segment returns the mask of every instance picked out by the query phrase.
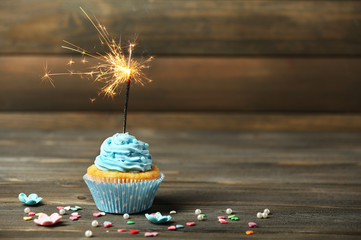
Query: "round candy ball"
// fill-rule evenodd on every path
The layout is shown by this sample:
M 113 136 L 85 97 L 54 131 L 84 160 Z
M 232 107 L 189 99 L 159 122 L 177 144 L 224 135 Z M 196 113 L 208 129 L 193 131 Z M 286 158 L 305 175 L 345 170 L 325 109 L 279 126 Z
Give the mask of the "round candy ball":
M 270 210 L 268 209 L 264 209 L 264 213 L 265 212 L 268 214 L 270 214 Z
M 65 209 L 60 209 L 59 212 L 60 215 L 64 215 L 65 213 Z
M 200 213 L 201 215 L 201 210 L 200 209 L 196 209 L 195 212 L 195 214 L 199 215 Z
M 86 232 L 85 230 L 85 237 L 89 238 L 92 237 L 93 234 L 91 230 L 87 230 Z
M 200 222 L 201 221 L 204 219 L 204 216 L 200 214 L 197 216 L 197 218 Z
M 227 208 L 226 211 L 226 213 L 230 215 L 231 213 L 232 215 L 232 209 L 231 208 Z
M 266 212 L 262 213 L 262 217 L 265 218 L 269 217 L 268 216 L 268 214 L 269 213 Z
M 123 216 L 124 219 L 129 219 L 129 217 L 130 217 L 128 213 L 125 213 Z
M 93 227 L 97 227 L 99 223 L 98 222 L 97 220 L 93 220 L 91 224 Z
M 28 207 L 27 206 L 24 210 L 24 213 L 29 213 L 30 212 L 30 208 Z
M 257 218 L 261 219 L 262 217 L 263 219 L 263 214 L 260 212 L 257 213 Z

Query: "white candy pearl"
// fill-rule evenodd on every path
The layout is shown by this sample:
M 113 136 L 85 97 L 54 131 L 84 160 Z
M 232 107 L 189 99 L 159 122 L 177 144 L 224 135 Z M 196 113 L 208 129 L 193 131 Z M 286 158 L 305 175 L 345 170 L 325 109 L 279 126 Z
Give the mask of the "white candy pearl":
M 263 214 L 262 212 L 262 217 L 265 218 L 266 218 L 268 217 L 268 213 L 264 212 Z
M 65 213 L 65 209 L 60 209 L 59 212 L 60 215 L 64 215 Z
M 257 213 L 257 218 L 261 219 L 262 217 L 263 219 L 263 214 L 260 212 Z
M 231 208 L 227 208 L 226 211 L 226 212 L 228 215 L 232 214 L 232 209 Z
M 125 213 L 123 216 L 124 219 L 129 219 L 129 217 L 130 217 L 128 213 Z
M 91 224 L 93 228 L 94 227 L 97 227 L 99 223 L 98 222 L 97 220 L 93 220 Z
M 28 207 L 27 206 L 24 210 L 24 213 L 29 213 L 30 212 L 30 208 Z
M 200 214 L 197 216 L 197 218 L 200 222 L 201 221 L 204 219 L 204 216 Z
M 264 209 L 264 213 L 265 212 L 268 214 L 270 214 L 270 210 L 268 209 Z
M 195 212 L 195 214 L 199 215 L 200 213 L 201 215 L 201 210 L 200 209 L 196 209 Z
M 92 237 L 93 234 L 91 230 L 87 230 L 86 232 L 85 230 L 85 237 L 89 238 Z

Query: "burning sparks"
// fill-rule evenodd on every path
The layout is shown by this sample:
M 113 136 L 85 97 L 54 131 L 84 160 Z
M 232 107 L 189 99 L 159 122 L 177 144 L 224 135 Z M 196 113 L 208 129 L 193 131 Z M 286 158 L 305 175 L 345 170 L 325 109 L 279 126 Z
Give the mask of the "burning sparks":
M 68 75 L 76 75 L 87 76 L 93 78 L 95 82 L 100 82 L 104 84 L 99 93 L 99 94 L 103 94 L 108 97 L 112 97 L 117 94 L 124 83 L 128 83 L 131 79 L 136 83 L 143 84 L 143 80 L 152 81 L 146 77 L 142 71 L 144 68 L 148 68 L 148 64 L 153 58 L 151 57 L 142 62 L 132 59 L 132 54 L 135 44 L 131 42 L 129 45 L 128 56 L 124 55 L 121 45 L 111 38 L 105 27 L 99 24 L 96 25 L 94 22 L 82 8 L 80 8 L 85 15 L 95 28 L 99 35 L 100 42 L 107 46 L 108 51 L 104 54 L 96 53 L 92 53 L 69 42 L 64 40 L 65 46 L 61 46 L 64 48 L 82 54 L 83 57 L 81 61 L 83 63 L 87 63 L 86 56 L 99 60 L 97 64 L 91 67 L 91 71 L 83 72 L 76 72 L 70 71 L 67 73 L 51 73 L 45 65 L 44 74 L 41 80 L 47 80 L 54 86 L 53 76 Z M 70 66 L 75 63 L 71 58 L 66 65 Z

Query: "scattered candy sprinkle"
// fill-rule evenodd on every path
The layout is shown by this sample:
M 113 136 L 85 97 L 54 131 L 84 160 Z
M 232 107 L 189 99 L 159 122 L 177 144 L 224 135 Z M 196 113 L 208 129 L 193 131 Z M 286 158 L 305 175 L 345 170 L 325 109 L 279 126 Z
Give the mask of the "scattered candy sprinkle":
M 32 219 L 32 217 L 23 217 L 23 220 L 28 221 Z
M 103 216 L 105 216 L 107 214 L 104 212 L 98 212 Z
M 104 223 L 104 227 L 107 228 L 112 226 L 112 223 L 108 221 L 105 221 Z
M 200 222 L 201 221 L 204 219 L 203 214 L 202 216 L 201 214 L 197 216 L 197 218 Z
M 70 206 L 68 206 L 64 207 L 65 210 L 69 211 L 70 210 Z
M 80 210 L 84 209 L 83 208 L 79 206 L 75 206 L 76 209 Z
M 169 226 L 168 229 L 169 230 L 176 230 L 177 229 L 176 226 L 172 225 L 173 226 Z
M 93 234 L 91 230 L 87 230 L 86 232 L 85 230 L 85 237 L 89 238 L 92 237 Z
M 73 221 L 78 220 L 78 217 L 71 216 L 71 217 L 68 218 Z
M 79 215 L 72 215 L 73 217 L 80 218 L 82 216 L 78 214 Z
M 201 210 L 200 209 L 196 209 L 195 212 L 196 216 L 197 215 L 201 214 Z
M 31 211 L 29 207 L 27 207 L 24 209 L 24 213 L 29 213 Z
M 176 212 L 177 211 L 174 210 L 170 211 L 170 214 L 176 214 Z
M 69 209 L 73 211 L 78 211 L 78 209 L 74 207 Z
M 93 220 L 91 224 L 93 227 L 97 227 L 99 223 L 98 222 L 97 220 Z
M 133 221 L 127 221 L 127 223 L 128 225 L 133 224 L 135 224 L 135 222 Z
M 28 212 L 29 217 L 30 216 L 33 216 L 37 213 L 33 212 Z
M 181 224 L 177 225 L 176 226 L 177 230 L 179 228 L 184 228 L 184 225 L 179 225 Z
M 93 213 L 93 217 L 98 217 L 102 215 L 99 213 Z
M 139 233 L 139 230 L 134 229 L 130 230 L 131 235 L 132 234 L 136 234 Z
M 227 217 L 229 218 L 227 219 L 230 219 L 234 217 L 235 217 L 235 215 L 231 215 Z
M 247 234 L 245 235 L 250 235 L 254 234 L 254 231 L 250 230 L 245 232 Z
M 78 213 L 77 212 L 73 212 L 73 213 L 70 214 L 72 215 L 78 215 Z
M 257 223 L 253 222 L 249 222 L 248 225 L 250 228 L 257 227 L 258 227 Z
M 35 216 L 39 216 L 44 213 L 41 212 L 40 213 L 36 213 Z
M 205 218 L 208 217 L 204 214 L 200 214 Z
M 221 219 L 225 219 L 225 216 L 219 216 L 216 218 Z
M 59 210 L 64 209 L 64 207 L 62 206 L 57 206 L 56 208 Z
M 146 237 L 153 237 L 158 236 L 158 232 L 147 232 L 143 235 Z
M 194 226 L 195 224 L 195 222 L 187 222 L 186 225 L 189 226 Z
M 240 219 L 237 217 L 232 217 L 231 220 L 234 221 L 238 221 Z
M 64 210 L 66 209 L 60 209 L 59 212 L 59 214 L 64 215 L 66 211 Z
M 127 230 L 125 229 L 117 229 L 117 232 L 125 232 Z
M 228 221 L 224 220 L 223 220 L 218 221 L 222 224 L 228 224 Z

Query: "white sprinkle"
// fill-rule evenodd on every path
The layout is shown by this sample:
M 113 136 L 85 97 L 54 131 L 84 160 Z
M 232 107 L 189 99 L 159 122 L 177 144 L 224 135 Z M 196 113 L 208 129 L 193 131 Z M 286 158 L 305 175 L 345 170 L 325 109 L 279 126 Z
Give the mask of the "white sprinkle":
M 200 222 L 201 221 L 204 219 L 204 216 L 200 214 L 197 216 L 197 218 Z
M 69 206 L 64 207 L 65 210 L 69 211 L 71 207 Z
M 270 210 L 268 209 L 264 209 L 264 213 L 265 212 L 268 214 L 270 214 Z
M 200 209 L 196 209 L 195 212 L 195 214 L 199 215 L 200 213 L 201 215 L 201 210 Z
M 71 216 L 78 215 L 80 214 L 78 212 L 74 212 L 70 214 L 73 215 Z
M 31 211 L 29 207 L 27 207 L 24 209 L 24 213 L 29 213 Z
M 170 211 L 170 214 L 176 214 L 176 212 L 177 211 L 174 210 Z
M 64 215 L 65 213 L 65 209 L 60 209 L 59 212 L 60 215 Z
M 104 212 L 98 212 L 103 216 L 107 214 Z
M 99 223 L 98 222 L 97 220 L 93 220 L 91 224 L 93 228 L 94 227 L 97 227 Z
M 128 213 L 125 213 L 123 216 L 124 219 L 129 219 L 130 217 Z
M 269 217 L 268 216 L 267 212 L 263 212 L 265 213 L 262 213 L 262 217 L 265 218 Z
M 91 230 L 87 230 L 86 232 L 85 230 L 85 237 L 89 238 L 92 237 L 93 234 Z
M 257 213 L 257 218 L 261 219 L 262 217 L 263 219 L 263 214 L 260 212 Z
M 227 208 L 226 211 L 226 213 L 230 215 L 231 213 L 232 215 L 232 209 L 231 208 Z

